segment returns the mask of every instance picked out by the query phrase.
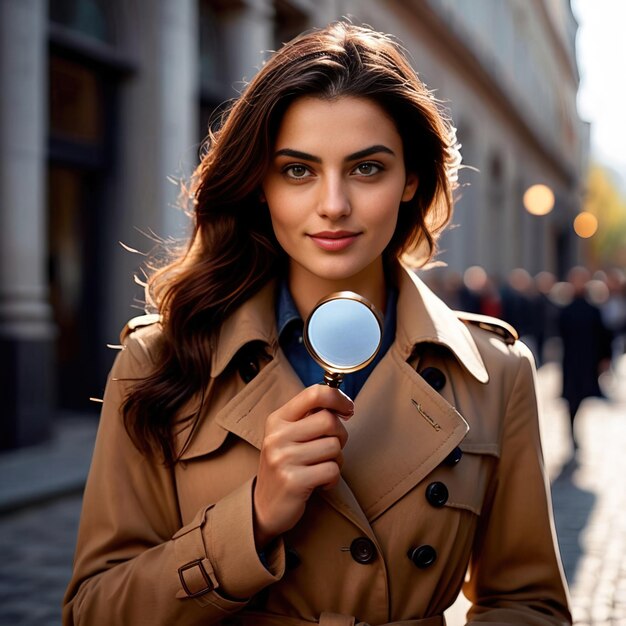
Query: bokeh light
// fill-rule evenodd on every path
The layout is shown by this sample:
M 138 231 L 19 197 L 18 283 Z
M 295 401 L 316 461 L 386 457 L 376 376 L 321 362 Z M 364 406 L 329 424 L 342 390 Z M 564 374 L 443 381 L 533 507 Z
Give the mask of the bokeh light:
M 477 292 L 482 290 L 486 285 L 488 276 L 485 270 L 480 266 L 471 266 L 466 269 L 463 275 L 463 281 L 466 287 L 471 291 Z
M 550 213 L 554 207 L 555 201 L 555 197 L 551 188 L 544 184 L 535 184 L 528 188 L 524 194 L 523 199 L 524 206 L 529 213 L 533 215 L 540 216 Z
M 573 226 L 577 235 L 582 238 L 590 238 L 595 234 L 598 228 L 598 221 L 594 214 L 584 210 L 583 212 L 579 213 L 574 220 Z

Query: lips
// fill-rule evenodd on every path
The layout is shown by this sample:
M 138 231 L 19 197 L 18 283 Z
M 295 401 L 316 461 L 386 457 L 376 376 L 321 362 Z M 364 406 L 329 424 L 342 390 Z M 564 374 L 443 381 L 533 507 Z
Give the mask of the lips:
M 360 234 L 359 232 L 345 231 L 323 231 L 313 234 L 307 236 L 319 247 L 328 251 L 338 251 L 343 250 L 352 245 L 356 240 Z

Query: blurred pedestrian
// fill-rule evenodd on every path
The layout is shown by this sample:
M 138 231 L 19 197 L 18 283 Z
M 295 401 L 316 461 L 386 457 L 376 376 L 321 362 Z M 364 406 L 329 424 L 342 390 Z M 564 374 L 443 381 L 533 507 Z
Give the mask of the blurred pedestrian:
M 547 271 L 541 271 L 534 277 L 535 289 L 535 294 L 531 301 L 532 331 L 536 344 L 536 355 L 538 367 L 542 365 L 547 357 L 544 353 L 546 341 L 558 335 L 558 325 L 559 309 L 550 296 L 551 291 L 556 283 L 556 279 L 555 275 Z
M 608 297 L 605 303 L 601 307 L 602 318 L 606 326 L 612 334 L 613 357 L 616 358 L 624 354 L 626 346 L 625 340 L 626 332 L 626 277 L 623 270 L 616 268 L 610 268 L 606 273 L 606 282 L 608 289 Z
M 463 283 L 461 273 L 448 269 L 443 275 L 441 287 L 441 294 L 440 296 L 449 307 L 454 310 L 464 310 L 461 304 L 460 297 L 460 293 Z
M 568 281 L 572 288 L 572 301 L 561 310 L 559 321 L 559 332 L 562 342 L 562 360 L 563 380 L 562 395 L 568 403 L 573 447 L 578 449 L 578 441 L 575 430 L 575 418 L 583 400 L 589 397 L 603 397 L 599 384 L 599 375 L 610 366 L 611 350 L 611 336 L 604 324 L 599 308 L 590 302 L 587 291 L 587 286 L 591 277 L 589 271 L 583 267 L 574 267 L 568 274 Z
M 482 293 L 488 280 L 488 276 L 485 270 L 480 266 L 470 266 L 465 270 L 459 292 L 458 302 L 461 310 L 479 314 L 481 310 Z
M 537 361 L 537 348 L 534 334 L 535 328 L 532 301 L 535 294 L 533 280 L 529 272 L 523 268 L 515 268 L 509 274 L 506 281 L 501 289 L 501 296 L 502 318 L 516 329 L 521 340 L 525 342 L 531 349 Z
M 539 434 L 532 357 L 505 323 L 454 313 L 406 267 L 425 263 L 434 254 L 438 234 L 450 218 L 460 156 L 452 128 L 392 37 L 342 22 L 294 39 L 268 60 L 227 114 L 208 146 L 191 188 L 194 229 L 188 248 L 151 278 L 147 289 L 161 316 L 133 322 L 123 331 L 123 344 L 107 386 L 92 466 L 86 488 L 73 577 L 65 597 L 64 626 L 184 625 L 298 626 L 372 624 L 443 626 L 443 615 L 463 587 L 472 604 L 469 622 L 554 626 L 572 623 L 554 538 Z M 321 298 L 341 290 L 357 291 L 386 313 L 382 346 L 370 369 L 348 375 L 352 397 L 320 383 L 323 374 L 301 346 L 303 322 Z
M 503 317 L 502 303 L 500 291 L 498 287 L 496 278 L 488 275 L 480 295 L 480 313 L 484 315 L 499 318 Z

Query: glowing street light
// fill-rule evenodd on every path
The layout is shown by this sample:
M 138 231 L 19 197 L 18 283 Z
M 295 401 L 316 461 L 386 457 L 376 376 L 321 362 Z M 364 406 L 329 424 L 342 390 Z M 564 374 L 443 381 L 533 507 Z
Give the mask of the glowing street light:
M 555 201 L 555 197 L 551 188 L 544 184 L 536 184 L 529 187 L 523 195 L 523 204 L 527 211 L 532 215 L 541 216 L 545 215 L 551 212 L 554 207 Z
M 573 226 L 575 231 L 578 236 L 585 239 L 593 236 L 596 232 L 598 228 L 598 221 L 594 214 L 584 210 L 583 212 L 579 213 L 574 220 Z

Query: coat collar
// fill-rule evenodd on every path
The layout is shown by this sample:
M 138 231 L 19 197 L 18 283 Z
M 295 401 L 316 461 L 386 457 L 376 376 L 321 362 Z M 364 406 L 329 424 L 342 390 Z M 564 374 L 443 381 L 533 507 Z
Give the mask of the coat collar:
M 408 359 L 415 346 L 421 343 L 432 343 L 444 346 L 450 350 L 469 373 L 481 383 L 488 383 L 489 377 L 477 347 L 466 325 L 410 270 L 402 266 L 398 270 L 397 280 L 399 292 L 397 315 L 397 329 L 396 340 L 404 357 Z M 268 346 L 274 356 L 278 346 L 275 315 L 276 280 L 272 280 L 234 312 L 222 325 L 216 347 L 212 355 L 211 375 L 215 378 L 221 374 L 240 348 L 252 341 L 262 341 Z
M 398 273 L 399 298 L 398 303 L 396 340 L 400 345 L 401 353 L 408 359 L 415 346 L 421 343 L 432 343 L 444 346 L 451 351 L 462 366 L 477 380 L 482 383 L 487 383 L 489 379 L 488 373 L 476 344 L 466 325 L 458 319 L 457 315 L 446 305 L 408 268 L 401 266 Z
M 268 345 L 274 355 L 278 345 L 275 314 L 275 297 L 277 284 L 277 280 L 272 280 L 267 283 L 255 294 L 245 302 L 230 316 L 223 323 L 220 329 L 216 346 L 212 353 L 211 372 L 211 377 L 216 378 L 221 374 L 236 354 L 243 346 L 252 341 L 261 341 Z

